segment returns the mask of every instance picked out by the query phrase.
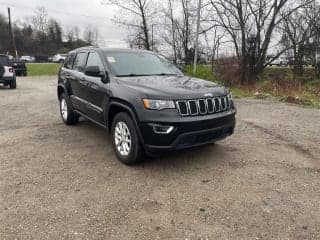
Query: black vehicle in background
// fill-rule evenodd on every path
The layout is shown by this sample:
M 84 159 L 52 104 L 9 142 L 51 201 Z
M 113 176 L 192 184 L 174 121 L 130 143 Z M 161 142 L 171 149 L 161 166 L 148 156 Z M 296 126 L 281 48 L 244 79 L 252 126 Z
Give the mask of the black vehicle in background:
M 18 59 L 12 59 L 11 61 L 10 59 L 11 65 L 15 71 L 16 75 L 19 76 L 27 76 L 27 71 L 26 62 Z
M 49 62 L 49 56 L 45 56 L 41 55 L 43 56 L 37 55 L 39 56 L 35 56 L 35 62 L 38 63 L 45 63 Z
M 59 74 L 57 92 L 60 103 L 60 112 L 63 122 L 69 125 L 76 124 L 80 115 L 111 132 L 114 151 L 119 160 L 126 164 L 133 164 L 141 159 L 144 153 L 153 155 L 157 152 L 188 148 L 215 142 L 233 134 L 235 126 L 235 120 L 236 110 L 229 90 L 215 83 L 191 77 L 186 76 L 177 68 L 163 57 L 148 51 L 122 49 L 103 49 L 89 47 L 78 49 L 70 52 Z

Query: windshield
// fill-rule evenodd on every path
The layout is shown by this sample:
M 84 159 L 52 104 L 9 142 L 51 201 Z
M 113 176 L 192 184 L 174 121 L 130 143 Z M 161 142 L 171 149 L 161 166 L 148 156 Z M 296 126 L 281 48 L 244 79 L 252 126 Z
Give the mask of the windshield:
M 162 75 L 182 75 L 181 71 L 177 68 L 171 63 L 163 57 L 151 53 L 143 52 L 105 52 L 107 62 L 109 63 L 115 75 L 119 77 L 141 76 Z
M 8 66 L 9 64 L 9 58 L 6 56 L 0 56 L 0 66 Z

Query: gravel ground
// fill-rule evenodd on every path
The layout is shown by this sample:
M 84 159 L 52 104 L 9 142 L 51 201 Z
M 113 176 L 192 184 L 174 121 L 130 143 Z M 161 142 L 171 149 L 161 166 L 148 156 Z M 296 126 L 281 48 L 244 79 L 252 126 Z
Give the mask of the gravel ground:
M 18 78 L 18 90 L 0 89 L 0 239 L 177 239 L 320 239 L 320 110 L 269 101 L 238 100 L 237 128 L 233 136 L 217 144 L 176 153 L 149 160 L 135 167 L 124 166 L 116 160 L 108 133 L 84 120 L 74 128 L 63 125 L 59 115 L 56 94 L 56 79 L 52 77 Z

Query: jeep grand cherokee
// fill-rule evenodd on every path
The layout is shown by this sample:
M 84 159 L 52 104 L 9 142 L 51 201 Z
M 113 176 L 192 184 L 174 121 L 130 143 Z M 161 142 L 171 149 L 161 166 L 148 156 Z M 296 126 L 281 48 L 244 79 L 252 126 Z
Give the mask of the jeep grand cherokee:
M 103 49 L 89 47 L 77 49 L 69 53 L 64 64 L 61 69 L 59 75 L 57 94 L 60 102 L 60 111 L 63 122 L 69 125 L 76 124 L 81 116 L 110 131 L 114 150 L 119 160 L 126 164 L 133 164 L 142 159 L 143 154 L 153 154 L 159 151 L 181 149 L 212 143 L 230 136 L 234 132 L 236 111 L 229 90 L 212 82 L 186 76 L 177 68 L 163 57 L 152 52 L 139 50 Z

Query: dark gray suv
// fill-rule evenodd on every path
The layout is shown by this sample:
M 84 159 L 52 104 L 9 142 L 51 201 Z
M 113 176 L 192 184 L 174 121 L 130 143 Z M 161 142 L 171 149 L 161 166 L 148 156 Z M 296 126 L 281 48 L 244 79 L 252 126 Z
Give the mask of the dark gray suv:
M 69 53 L 60 72 L 57 92 L 60 103 L 60 111 L 62 119 L 67 125 L 76 124 L 80 115 L 111 132 L 115 152 L 119 160 L 126 164 L 133 164 L 142 159 L 143 154 L 154 154 L 160 151 L 166 151 L 187 148 L 211 143 L 225 138 L 234 132 L 236 110 L 229 90 L 214 83 L 186 76 L 177 68 L 163 57 L 155 53 L 147 51 L 122 49 L 102 49 L 89 47 L 75 50 Z

